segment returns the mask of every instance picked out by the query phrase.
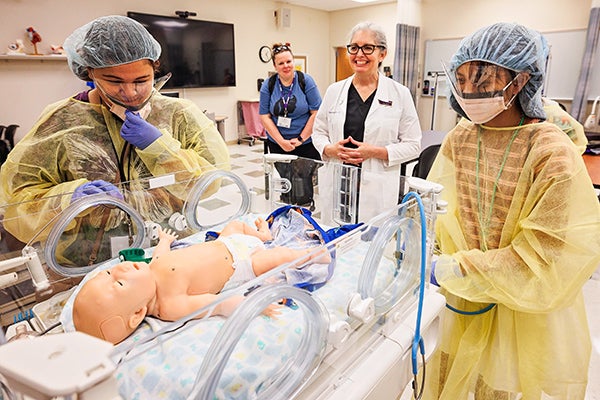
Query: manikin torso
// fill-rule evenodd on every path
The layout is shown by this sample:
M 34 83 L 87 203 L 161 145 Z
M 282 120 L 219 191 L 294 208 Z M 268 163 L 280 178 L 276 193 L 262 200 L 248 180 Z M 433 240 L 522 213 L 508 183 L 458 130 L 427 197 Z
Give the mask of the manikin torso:
M 151 313 L 160 318 L 168 318 L 167 305 L 176 304 L 177 297 L 204 294 L 218 294 L 234 272 L 232 257 L 225 244 L 219 241 L 211 241 L 197 244 L 174 251 L 170 251 L 157 257 L 153 258 L 149 266 L 156 278 L 156 304 L 155 311 Z

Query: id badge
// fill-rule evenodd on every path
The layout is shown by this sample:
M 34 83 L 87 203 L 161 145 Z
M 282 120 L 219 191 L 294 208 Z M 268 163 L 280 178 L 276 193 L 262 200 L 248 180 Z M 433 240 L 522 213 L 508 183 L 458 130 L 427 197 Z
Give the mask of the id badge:
M 286 128 L 290 128 L 292 119 L 288 117 L 279 116 L 277 122 L 277 126 L 280 127 Z

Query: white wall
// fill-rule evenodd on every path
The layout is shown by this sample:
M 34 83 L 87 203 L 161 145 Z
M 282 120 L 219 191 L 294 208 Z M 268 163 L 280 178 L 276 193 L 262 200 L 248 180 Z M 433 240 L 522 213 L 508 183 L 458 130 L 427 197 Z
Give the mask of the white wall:
M 262 45 L 268 45 L 278 41 L 290 41 L 295 54 L 307 55 L 307 72 L 316 79 L 318 87 L 326 87 L 329 83 L 329 16 L 327 12 L 302 7 L 286 6 L 292 10 L 291 27 L 280 29 L 276 27 L 273 11 L 282 5 L 274 1 L 262 0 L 176 1 L 152 2 L 136 0 L 107 0 L 100 2 L 92 2 L 65 0 L 0 0 L 0 8 L 4 17 L 0 30 L 0 36 L 7 45 L 18 38 L 23 39 L 29 52 L 34 51 L 26 36 L 25 29 L 31 25 L 41 34 L 43 41 L 37 45 L 39 53 L 49 53 L 51 44 L 60 44 L 77 27 L 99 16 L 115 14 L 126 15 L 127 10 L 174 16 L 175 10 L 186 10 L 198 12 L 194 18 L 233 23 L 235 31 L 236 63 L 237 86 L 230 88 L 207 88 L 182 90 L 180 95 L 197 103 L 199 107 L 228 117 L 225 123 L 227 141 L 237 140 L 237 119 L 236 100 L 258 98 L 256 79 L 267 76 L 268 70 L 273 70 L 271 63 L 265 64 L 259 60 L 258 51 Z M 22 137 L 31 127 L 47 104 L 72 95 L 86 88 L 85 83 L 72 75 L 65 61 L 0 61 L 0 123 L 5 125 L 15 123 L 21 126 L 17 132 L 17 138 Z M 7 49 L 3 45 L 0 54 Z
M 237 88 L 185 89 L 181 94 L 197 103 L 199 107 L 228 117 L 225 123 L 227 141 L 237 140 L 236 100 L 257 98 L 256 79 L 266 76 L 272 65 L 262 63 L 257 56 L 259 47 L 278 41 L 290 41 L 296 54 L 307 56 L 307 70 L 314 78 L 321 92 L 334 80 L 335 57 L 333 47 L 347 45 L 347 33 L 357 22 L 368 20 L 381 24 L 386 32 L 391 50 L 395 45 L 395 25 L 397 20 L 416 25 L 414 18 L 404 19 L 405 15 L 397 15 L 407 10 L 401 3 L 408 2 L 411 9 L 420 4 L 421 36 L 422 42 L 429 39 L 442 39 L 463 37 L 480 27 L 499 21 L 515 21 L 544 32 L 587 28 L 592 0 L 452 0 L 406 0 L 327 13 L 322 11 L 285 4 L 291 11 L 291 28 L 277 29 L 272 12 L 284 3 L 268 0 L 179 0 L 160 2 L 136 0 L 111 0 L 89 2 L 68 0 L 0 0 L 3 19 L 0 29 L 0 37 L 5 45 L 0 48 L 0 53 L 18 37 L 27 42 L 25 29 L 32 25 L 42 36 L 43 42 L 38 45 L 40 52 L 49 52 L 50 44 L 60 44 L 73 29 L 99 16 L 113 14 L 125 15 L 128 10 L 173 16 L 175 10 L 190 10 L 199 14 L 194 18 L 235 23 Z M 0 61 L 0 124 L 16 123 L 21 125 L 17 137 L 23 136 L 36 120 L 45 105 L 85 89 L 84 83 L 73 76 L 64 61 Z M 444 99 L 440 99 L 435 128 L 448 130 L 453 126 L 455 114 L 448 109 Z M 418 96 L 417 107 L 423 129 L 430 129 L 432 99 Z M 393 65 L 393 51 L 389 51 L 383 65 Z M 421 67 L 424 55 L 421 48 Z
M 591 0 L 484 0 L 422 0 L 422 29 L 421 36 L 423 44 L 425 40 L 436 39 L 461 38 L 484 26 L 501 21 L 519 23 L 541 32 L 551 32 L 587 28 L 591 6 Z M 450 108 L 444 97 L 438 99 L 434 129 L 447 131 L 453 127 L 456 121 L 456 114 Z M 430 128 L 433 98 L 419 95 L 417 108 L 422 127 L 425 131 Z M 596 66 L 595 79 L 600 79 L 600 66 Z M 420 60 L 425 60 L 422 48 Z M 573 60 L 575 64 L 582 60 Z M 566 102 L 568 108 L 571 102 Z

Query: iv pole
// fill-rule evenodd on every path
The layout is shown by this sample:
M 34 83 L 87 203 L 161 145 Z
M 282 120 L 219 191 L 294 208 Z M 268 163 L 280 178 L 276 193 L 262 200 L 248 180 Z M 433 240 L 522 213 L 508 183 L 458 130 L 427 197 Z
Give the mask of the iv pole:
M 435 116 L 436 112 L 438 93 L 438 80 L 439 76 L 445 76 L 445 73 L 442 71 L 430 71 L 426 74 L 429 76 L 433 76 L 434 78 L 434 82 L 433 86 L 434 90 L 434 95 L 432 109 L 432 113 L 430 129 L 433 131 L 434 129 Z

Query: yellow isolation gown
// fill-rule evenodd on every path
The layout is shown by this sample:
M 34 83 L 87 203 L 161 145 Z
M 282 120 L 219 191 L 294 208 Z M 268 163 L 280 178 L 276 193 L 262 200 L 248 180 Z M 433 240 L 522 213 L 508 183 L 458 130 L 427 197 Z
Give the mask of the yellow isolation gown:
M 427 179 L 443 184 L 442 198 L 448 201 L 448 213 L 437 218 L 436 236 L 440 253 L 434 274 L 449 305 L 464 311 L 475 311 L 496 303 L 490 311 L 474 315 L 461 315 L 448 309 L 443 312 L 441 343 L 426 367 L 425 399 L 517 399 L 534 400 L 583 399 L 585 395 L 591 346 L 582 288 L 600 262 L 600 206 L 579 151 L 569 138 L 554 125 L 546 122 L 517 127 L 497 128 L 479 127 L 464 118 L 446 137 Z
M 145 219 L 160 223 L 176 211 L 180 211 L 194 179 L 208 171 L 231 168 L 227 146 L 211 120 L 192 101 L 164 96 L 156 93 L 150 101 L 151 111 L 146 120 L 161 131 L 162 136 L 143 150 L 129 145 L 119 134 L 123 122 L 103 106 L 68 98 L 48 106 L 32 129 L 14 148 L 0 170 L 0 203 L 3 208 L 4 228 L 19 240 L 26 243 L 43 227 L 71 203 L 71 194 L 79 185 L 94 180 L 104 180 L 117 185 L 128 180 L 132 183 L 120 186 L 127 202 L 140 212 Z M 108 221 L 100 215 L 86 217 L 93 226 L 108 231 L 123 223 L 123 213 L 114 212 Z M 163 188 L 150 189 L 142 183 L 145 179 L 174 172 L 177 184 Z M 68 228 L 78 232 L 81 223 L 80 219 Z M 47 230 L 39 235 L 42 240 Z

